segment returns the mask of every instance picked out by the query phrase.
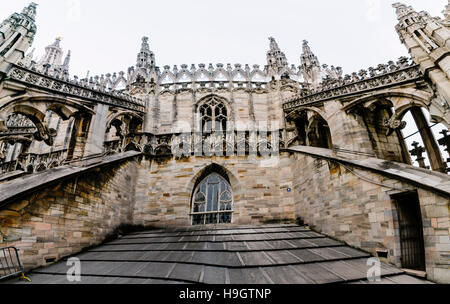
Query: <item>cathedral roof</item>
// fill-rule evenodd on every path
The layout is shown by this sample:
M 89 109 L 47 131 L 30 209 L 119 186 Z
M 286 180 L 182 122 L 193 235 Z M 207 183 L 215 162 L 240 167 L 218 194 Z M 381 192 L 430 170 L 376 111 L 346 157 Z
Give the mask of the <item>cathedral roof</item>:
M 307 228 L 295 225 L 267 225 L 263 226 L 196 226 L 168 229 L 149 230 L 130 234 L 78 255 L 82 265 L 82 283 L 169 283 L 250 284 L 281 284 L 288 283 L 305 284 L 367 282 L 367 261 L 369 254 L 349 247 L 344 244 L 326 237 Z M 63 262 L 35 271 L 30 276 L 34 283 L 52 283 L 67 282 L 66 274 L 68 266 Z M 382 280 L 386 283 L 400 283 L 425 282 L 406 275 L 403 271 L 383 263 L 381 269 Z

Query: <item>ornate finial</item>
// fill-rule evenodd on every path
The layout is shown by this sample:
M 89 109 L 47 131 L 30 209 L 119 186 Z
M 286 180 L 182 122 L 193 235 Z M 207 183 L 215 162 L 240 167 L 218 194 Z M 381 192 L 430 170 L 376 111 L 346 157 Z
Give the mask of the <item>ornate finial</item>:
M 312 52 L 309 46 L 309 41 L 307 40 L 303 40 L 303 44 L 302 49 L 303 47 L 303 52 L 304 54 L 308 54 L 312 53 Z
M 277 43 L 274 37 L 269 37 L 270 45 L 270 49 L 273 50 L 279 50 L 278 44 Z
M 450 0 L 448 2 L 448 3 L 445 8 L 443 12 L 442 12 L 446 19 L 446 20 L 450 20 Z
M 55 42 L 50 46 L 60 47 L 60 43 L 62 39 L 63 38 L 59 36 L 55 38 Z
M 38 4 L 31 2 L 29 5 L 22 10 L 22 14 L 28 17 L 32 20 L 34 21 L 35 20 L 36 12 L 36 8 Z
M 145 35 L 142 39 L 141 50 L 141 52 L 149 51 L 149 43 L 148 45 L 149 38 L 146 36 Z
M 415 148 L 409 151 L 411 154 L 411 155 L 416 157 L 416 160 L 421 168 L 429 169 L 429 167 L 425 165 L 425 157 L 423 157 L 423 153 L 427 152 L 426 151 L 424 147 L 420 146 L 420 144 L 419 143 L 414 141 L 411 145 Z
M 395 2 L 397 3 L 392 4 L 392 8 L 393 6 L 396 10 L 396 13 L 398 17 L 398 20 L 400 20 L 407 15 L 412 12 L 414 12 L 414 8 L 413 10 L 412 6 L 407 6 L 404 4 L 399 2 Z

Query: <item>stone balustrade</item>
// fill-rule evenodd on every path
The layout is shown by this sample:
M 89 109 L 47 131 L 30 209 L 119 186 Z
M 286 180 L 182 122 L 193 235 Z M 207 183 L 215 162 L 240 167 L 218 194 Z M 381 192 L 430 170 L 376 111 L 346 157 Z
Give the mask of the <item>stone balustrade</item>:
M 146 156 L 160 157 L 167 156 L 179 158 L 180 157 L 189 157 L 193 155 L 232 154 L 247 155 L 251 154 L 256 155 L 276 155 L 280 149 L 284 147 L 283 130 L 276 130 L 259 133 L 256 131 L 235 131 L 220 133 L 195 133 L 169 134 L 156 135 L 152 134 L 140 134 L 130 137 L 125 149 L 143 152 Z M 113 154 L 127 152 L 123 151 L 119 140 L 114 140 L 104 143 L 105 154 Z
M 376 89 L 378 90 L 387 87 L 403 83 L 417 80 L 423 77 L 418 65 L 409 61 L 407 57 L 401 57 L 395 64 L 392 60 L 387 64 L 380 64 L 377 68 L 372 67 L 366 70 L 361 70 L 357 73 L 355 72 L 350 75 L 346 75 L 337 79 L 333 79 L 329 77 L 325 78 L 319 87 L 315 89 L 305 90 L 298 95 L 289 99 L 284 103 L 283 108 L 285 111 L 293 109 L 299 106 L 307 105 L 332 99 L 367 92 Z
M 66 76 L 62 76 L 57 74 L 53 75 L 42 73 L 29 69 L 22 65 L 13 65 L 7 75 L 8 79 L 11 79 L 22 82 L 26 84 L 54 91 L 59 92 L 65 95 L 71 95 L 77 97 L 126 109 L 141 112 L 145 112 L 145 102 L 135 97 L 129 95 L 117 90 L 110 90 L 103 86 L 97 81 L 79 80 L 76 77 L 71 80 Z
M 6 126 L 8 130 L 3 132 L 0 131 L 0 137 L 8 136 L 21 135 L 30 135 L 34 134 L 37 130 L 33 122 L 27 118 L 23 115 L 15 113 L 12 113 L 8 118 L 7 123 L 6 121 Z
M 67 150 L 64 149 L 43 154 L 28 153 L 20 155 L 17 159 L 9 162 L 0 163 L 0 175 L 16 171 L 26 171 L 27 173 L 31 173 L 44 171 L 48 169 L 57 167 L 61 166 L 64 162 L 66 158 Z
M 155 82 L 161 85 L 165 84 L 188 83 L 217 82 L 261 82 L 265 83 L 271 80 L 267 72 L 267 69 L 261 69 L 259 65 L 253 65 L 253 69 L 248 65 L 235 64 L 233 68 L 231 64 L 224 65 L 219 63 L 215 66 L 211 63 L 207 68 L 205 64 L 193 65 L 189 68 L 187 64 L 182 64 L 180 68 L 176 65 L 172 68 L 169 66 L 164 66 L 162 72 L 158 67 L 156 70 L 156 77 Z M 138 75 L 147 78 L 146 71 L 135 67 L 130 67 L 128 71 L 128 77 L 129 83 L 134 82 Z M 286 73 L 293 77 L 300 76 L 299 70 L 293 65 L 285 70 Z

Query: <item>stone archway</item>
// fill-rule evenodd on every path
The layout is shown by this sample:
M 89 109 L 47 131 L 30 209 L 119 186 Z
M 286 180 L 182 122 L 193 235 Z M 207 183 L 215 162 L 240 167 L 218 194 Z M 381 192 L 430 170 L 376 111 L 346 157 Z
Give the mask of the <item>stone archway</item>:
M 386 155 L 381 155 L 381 158 L 411 164 L 411 160 L 407 146 L 401 131 L 406 125 L 402 120 L 407 113 L 411 113 L 426 149 L 433 170 L 438 171 L 445 172 L 446 165 L 443 160 L 439 147 L 428 122 L 422 110 L 422 108 L 427 110 L 430 114 L 431 120 L 436 122 L 436 118 L 430 111 L 431 100 L 432 96 L 427 91 L 414 90 L 408 88 L 403 90 L 384 91 L 374 95 L 366 96 L 356 99 L 346 105 L 341 109 L 348 113 L 355 112 L 359 114 L 365 123 L 375 151 L 380 158 L 380 150 L 393 154 L 392 156 Z M 371 123 L 376 115 L 380 113 L 383 109 L 387 109 L 387 114 L 383 119 L 383 128 L 387 130 L 385 136 L 375 129 Z M 389 137 L 393 134 L 397 134 L 399 150 L 395 153 L 384 147 L 378 149 L 377 144 L 384 145 L 384 141 L 390 146 L 394 145 Z M 374 137 L 384 137 L 383 140 L 376 141 Z
M 329 149 L 333 148 L 332 134 L 324 113 L 318 109 L 315 109 L 307 107 L 303 107 L 290 113 L 286 118 L 295 125 L 297 137 L 297 141 L 302 145 Z
M 186 192 L 189 196 L 189 210 L 192 210 L 192 204 L 194 196 L 196 189 L 203 180 L 212 174 L 217 174 L 229 183 L 232 193 L 232 199 L 234 211 L 233 218 L 232 222 L 234 222 L 235 215 L 239 216 L 238 212 L 239 202 L 243 195 L 243 191 L 241 183 L 237 177 L 225 167 L 216 163 L 212 163 L 199 170 L 189 182 L 186 186 Z

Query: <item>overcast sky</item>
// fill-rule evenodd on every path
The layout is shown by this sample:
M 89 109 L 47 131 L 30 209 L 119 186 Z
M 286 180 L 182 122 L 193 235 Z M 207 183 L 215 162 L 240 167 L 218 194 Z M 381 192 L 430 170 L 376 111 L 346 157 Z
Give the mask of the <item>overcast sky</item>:
M 126 0 L 37 0 L 38 8 L 36 21 L 38 30 L 34 45 L 36 49 L 35 55 L 42 56 L 45 47 L 60 35 L 63 39 L 61 45 L 65 51 L 72 50 L 71 74 L 84 77 L 89 69 L 91 76 L 122 71 L 135 64 L 142 37 L 148 35 L 151 49 L 155 54 L 157 66 L 206 63 L 259 64 L 262 68 L 266 63 L 266 53 L 269 47 L 268 36 L 275 37 L 281 49 L 285 52 L 290 64 L 299 65 L 302 41 L 307 39 L 321 63 L 343 67 L 346 74 L 408 55 L 406 48 L 401 44 L 394 28 L 397 23 L 395 11 L 391 6 L 394 0 L 183 0 Z M 425 10 L 434 16 L 440 16 L 447 0 L 404 0 L 405 4 L 413 6 L 417 11 Z M 31 0 L 1 0 L 0 20 L 6 18 L 12 13 L 20 11 Z M 405 136 L 412 133 L 414 123 L 410 117 L 406 117 L 409 126 L 404 130 Z M 413 140 L 421 142 L 420 135 L 407 140 L 409 148 Z M 437 138 L 442 137 L 437 133 L 444 127 L 439 125 L 433 128 Z
M 134 65 L 142 36 L 149 36 L 151 49 L 156 53 L 157 66 L 206 63 L 257 64 L 266 65 L 266 55 L 269 45 L 268 36 L 274 36 L 282 50 L 286 53 L 290 64 L 300 65 L 302 39 L 309 40 L 312 48 L 322 64 L 341 66 L 348 73 L 396 59 L 407 54 L 394 29 L 396 22 L 395 10 L 391 6 L 393 0 L 239 0 L 160 0 L 156 1 L 130 0 L 38 0 L 37 22 L 38 31 L 34 45 L 37 54 L 42 55 L 45 46 L 53 42 L 56 36 L 64 37 L 61 44 L 65 51 L 72 50 L 71 74 L 84 77 L 89 69 L 92 75 L 126 71 L 129 66 Z M 408 0 L 403 2 L 412 5 L 417 10 L 427 10 L 433 15 L 440 15 L 447 0 Z M 31 0 L 2 0 L 1 19 L 8 17 L 12 12 L 19 11 Z

